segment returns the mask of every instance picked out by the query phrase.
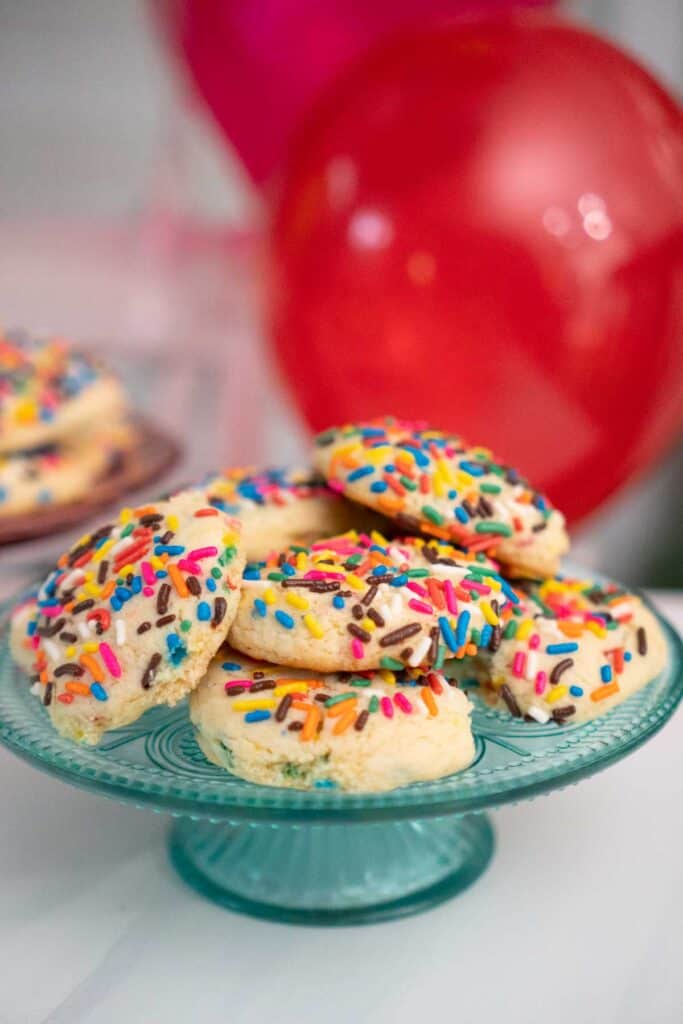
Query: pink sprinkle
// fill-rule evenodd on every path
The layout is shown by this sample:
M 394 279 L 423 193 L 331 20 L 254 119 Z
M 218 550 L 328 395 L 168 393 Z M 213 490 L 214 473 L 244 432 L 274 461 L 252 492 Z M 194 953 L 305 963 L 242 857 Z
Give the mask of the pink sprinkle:
M 99 645 L 99 652 L 105 664 L 111 675 L 115 678 L 120 678 L 121 674 L 121 669 L 118 661 L 113 651 L 106 642 L 101 642 Z
M 546 685 L 547 679 L 547 675 L 543 670 L 539 670 L 536 676 L 535 685 L 535 692 L 540 695 L 544 692 Z
M 198 562 L 192 561 L 186 557 L 178 561 L 178 567 L 182 570 L 194 574 L 200 575 L 202 571 L 201 567 Z
M 522 677 L 524 674 L 526 662 L 526 655 L 523 651 L 519 650 L 514 654 L 513 665 L 513 674 L 517 677 Z
M 230 680 L 224 684 L 224 688 L 226 691 L 231 689 L 235 687 L 243 687 L 248 688 L 252 686 L 253 680 L 247 679 L 241 679 L 236 680 Z
M 191 560 L 198 560 L 210 557 L 215 557 L 218 553 L 218 549 L 214 545 L 196 549 L 189 552 L 187 557 Z
M 318 580 L 323 579 L 344 580 L 345 578 L 343 573 L 325 572 L 318 570 L 311 570 L 304 574 L 304 579 L 316 579 Z
M 35 650 L 38 648 L 40 639 L 39 635 L 36 632 L 30 639 L 32 648 Z
M 423 587 L 414 581 L 410 580 L 406 585 L 407 589 L 409 589 L 413 592 L 416 593 L 422 597 L 428 597 L 428 591 Z
M 327 486 L 333 491 L 337 493 L 342 493 L 344 490 L 344 485 L 342 481 L 335 479 L 329 479 L 327 482 Z
M 457 602 L 454 590 L 453 585 L 450 579 L 444 579 L 443 584 L 443 591 L 447 608 L 451 614 L 457 615 L 458 611 Z
M 352 641 L 351 646 L 352 653 L 355 658 L 359 659 L 363 658 L 364 654 L 364 649 L 362 644 L 359 638 L 355 637 Z
M 143 592 L 144 596 L 150 597 L 154 595 L 154 588 L 151 586 L 146 586 L 143 588 Z
M 408 602 L 408 606 L 414 610 L 426 614 L 433 614 L 434 608 L 433 610 L 432 606 L 425 603 L 416 599 L 412 599 Z
M 413 709 L 411 702 L 406 698 L 404 694 L 400 693 L 396 693 L 394 696 L 394 701 L 399 708 L 406 714 L 410 714 Z
M 40 613 L 47 617 L 56 617 L 63 613 L 63 606 L 59 605 L 45 605 L 40 608 Z
M 389 697 L 385 696 L 381 698 L 380 704 L 385 717 L 392 718 L 394 713 L 393 705 Z
M 144 581 L 149 585 L 153 585 L 156 581 L 155 573 L 150 563 L 144 560 L 141 564 L 141 571 Z
M 538 648 L 540 644 L 540 634 L 533 634 L 530 638 L 528 644 L 529 648 L 533 650 Z
M 470 580 L 461 580 L 460 586 L 464 589 L 472 591 L 481 594 L 489 594 L 491 590 L 490 586 Z

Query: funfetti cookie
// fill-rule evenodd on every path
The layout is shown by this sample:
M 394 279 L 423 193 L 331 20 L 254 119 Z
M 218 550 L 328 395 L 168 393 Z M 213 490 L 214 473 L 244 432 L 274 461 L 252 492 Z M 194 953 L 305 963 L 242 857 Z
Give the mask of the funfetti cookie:
M 96 744 L 103 732 L 133 722 L 151 705 L 176 703 L 198 683 L 225 637 L 237 607 L 243 560 L 238 522 L 204 503 L 200 494 L 188 492 L 137 510 L 124 509 L 117 520 L 84 537 L 62 557 L 37 594 L 38 618 L 27 623 L 34 649 L 33 671 L 39 676 L 34 688 L 61 734 L 75 740 Z
M 664 667 L 666 659 L 665 639 L 655 618 L 639 598 L 614 585 L 602 587 L 594 582 L 565 578 L 528 585 L 518 604 L 508 604 L 502 614 L 504 625 L 500 644 L 489 660 L 477 659 L 488 696 L 517 717 L 526 716 L 542 724 L 553 718 L 557 722 L 579 723 L 606 712 L 656 677 Z
M 469 718 L 471 706 L 465 695 L 438 673 L 403 672 L 398 676 L 389 671 L 327 675 L 255 662 L 227 648 L 216 655 L 207 675 L 190 697 L 190 715 L 197 731 L 197 742 L 209 760 L 234 774 L 260 784 L 305 789 L 320 787 L 365 792 L 386 790 L 447 775 L 467 767 L 475 754 Z
M 207 498 L 210 504 L 241 520 L 246 556 L 249 561 L 265 558 L 270 552 L 283 550 L 293 543 L 305 544 L 352 529 L 368 530 L 378 526 L 380 519 L 369 510 L 347 501 L 327 487 L 323 478 L 311 470 L 280 468 L 255 469 L 251 467 L 227 469 L 222 474 L 212 477 L 205 486 Z
M 440 666 L 446 657 L 471 655 L 490 644 L 500 628 L 500 611 L 515 595 L 486 556 L 467 555 L 448 544 L 416 537 L 390 541 L 378 534 L 366 535 L 353 532 L 306 547 L 296 546 L 264 562 L 246 566 L 239 606 L 228 638 L 232 647 L 257 659 L 324 672 L 386 668 L 392 670 L 429 665 Z
M 442 538 L 474 551 L 485 551 L 519 572 L 543 579 L 556 573 L 561 556 L 568 550 L 569 543 L 563 516 L 516 471 L 499 463 L 487 449 L 468 446 L 461 438 L 434 430 L 421 424 L 388 418 L 328 430 L 316 437 L 314 463 L 334 490 L 389 517 L 405 533 L 422 533 Z
M 127 403 L 119 381 L 107 370 L 90 357 L 76 350 L 65 339 L 54 337 L 34 337 L 22 332 L 0 333 L 0 453 L 23 451 L 57 443 L 69 435 L 120 419 Z
M 0 518 L 76 501 L 89 495 L 93 488 L 134 444 L 137 435 L 133 426 L 124 421 L 115 421 L 78 434 L 56 445 L 51 445 L 25 452 L 13 452 L 0 456 Z

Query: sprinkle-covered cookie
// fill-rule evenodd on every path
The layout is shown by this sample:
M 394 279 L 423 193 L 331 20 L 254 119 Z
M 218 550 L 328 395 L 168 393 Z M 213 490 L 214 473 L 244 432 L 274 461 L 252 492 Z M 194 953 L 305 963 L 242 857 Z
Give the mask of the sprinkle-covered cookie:
M 316 438 L 314 462 L 332 489 L 391 518 L 403 533 L 427 533 L 474 551 L 485 551 L 522 573 L 543 578 L 556 574 L 560 559 L 569 547 L 563 516 L 516 471 L 497 462 L 488 449 L 467 446 L 461 438 L 428 428 L 423 424 L 387 418 L 325 431 Z
M 93 488 L 134 444 L 137 432 L 124 420 L 96 427 L 82 435 L 71 437 L 57 445 L 50 445 L 24 452 L 13 452 L 0 456 L 0 517 L 14 515 L 78 500 L 88 495 Z
M 190 698 L 190 714 L 197 731 L 197 741 L 208 759 L 236 775 L 260 784 L 297 788 L 338 788 L 349 791 L 382 791 L 451 774 L 470 765 L 475 753 L 469 718 L 471 706 L 465 695 L 438 672 L 375 672 L 322 675 L 313 672 L 255 662 L 227 648 L 216 655 L 207 674 Z
M 289 551 L 246 567 L 239 608 L 228 638 L 233 647 L 255 658 L 322 671 L 388 668 L 392 671 L 427 665 L 441 666 L 446 657 L 465 657 L 491 645 L 500 632 L 500 612 L 510 600 L 518 599 L 485 555 L 468 555 L 448 544 L 416 538 L 389 541 L 380 534 L 365 535 L 352 532 L 305 547 L 292 546 Z
M 552 719 L 558 722 L 576 723 L 588 720 L 609 710 L 656 677 L 666 662 L 665 640 L 656 619 L 638 597 L 612 584 L 602 587 L 594 582 L 571 579 L 552 579 L 539 584 L 527 585 L 519 603 L 507 605 L 502 614 L 504 624 L 501 643 L 489 661 L 478 659 L 489 696 L 516 716 L 526 716 L 540 724 Z
M 133 510 L 123 509 L 118 520 L 85 536 L 61 558 L 37 593 L 37 618 L 28 616 L 27 629 L 34 655 L 32 669 L 37 678 L 34 687 L 59 732 L 75 740 L 96 744 L 104 731 L 128 724 L 154 704 L 174 704 L 197 684 L 226 635 L 237 606 L 243 561 L 238 522 L 205 504 L 200 494 L 185 492 L 169 500 Z
M 264 558 L 271 552 L 283 550 L 293 543 L 308 544 L 323 537 L 336 535 L 352 528 L 370 530 L 380 521 L 369 510 L 360 508 L 329 489 L 322 477 L 310 470 L 279 468 L 255 469 L 251 467 L 227 469 L 223 474 L 211 478 L 206 486 L 206 494 L 210 504 L 241 520 L 246 556 L 249 561 Z
M 120 418 L 126 404 L 122 389 L 117 379 L 90 357 L 73 349 L 66 340 L 56 337 L 32 337 L 23 332 L 4 333 L 0 332 L 0 453 L 23 451 L 55 443 L 82 429 L 89 431 L 94 424 L 100 426 Z

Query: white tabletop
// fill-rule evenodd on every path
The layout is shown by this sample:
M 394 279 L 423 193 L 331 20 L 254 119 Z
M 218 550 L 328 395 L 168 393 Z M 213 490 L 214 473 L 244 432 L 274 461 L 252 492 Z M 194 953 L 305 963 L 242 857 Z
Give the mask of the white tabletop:
M 295 928 L 246 918 L 215 907 L 184 886 L 167 863 L 165 845 L 166 820 L 69 787 L 0 751 L 0 814 L 3 825 L 0 861 L 0 1020 L 4 1024 L 145 1024 L 204 1021 L 346 1024 L 369 1021 L 397 1024 L 441 1018 L 459 1022 L 645 1024 L 679 1024 L 683 1002 L 683 974 L 681 967 L 683 867 L 680 801 L 683 794 L 683 714 L 641 750 L 585 784 L 494 814 L 499 849 L 483 879 L 458 898 L 419 916 L 394 923 L 339 929 Z M 658 596 L 661 609 L 683 627 L 683 596 Z

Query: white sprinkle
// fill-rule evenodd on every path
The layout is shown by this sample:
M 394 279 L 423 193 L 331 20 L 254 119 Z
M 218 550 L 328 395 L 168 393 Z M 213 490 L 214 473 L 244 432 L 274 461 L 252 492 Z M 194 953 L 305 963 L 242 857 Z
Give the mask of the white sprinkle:
M 82 638 L 86 641 L 90 639 L 90 631 L 88 623 L 84 622 L 79 622 L 77 627 L 80 634 Z
M 85 578 L 85 574 L 82 569 L 77 568 L 70 572 L 60 584 L 60 590 L 62 591 L 71 589 L 82 582 Z
M 42 692 L 42 688 L 40 682 L 35 682 L 30 688 L 30 693 L 34 696 L 41 696 Z
M 57 644 L 53 641 L 47 638 L 43 638 L 43 646 L 47 654 L 51 659 L 57 661 L 60 657 L 60 650 Z
M 550 719 L 550 714 L 538 706 L 534 705 L 530 705 L 527 710 L 527 714 L 540 724 L 546 724 Z
M 416 645 L 412 654 L 408 661 L 409 666 L 416 667 L 421 664 L 431 645 L 431 638 L 427 636 L 421 639 Z
M 115 621 L 115 635 L 116 643 L 119 647 L 124 644 L 126 640 L 126 628 L 124 620 L 118 617 Z
M 527 679 L 533 681 L 535 678 L 538 666 L 538 653 L 534 650 L 532 650 L 527 653 L 526 670 L 525 675 Z

